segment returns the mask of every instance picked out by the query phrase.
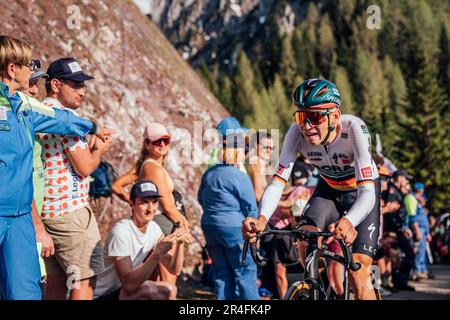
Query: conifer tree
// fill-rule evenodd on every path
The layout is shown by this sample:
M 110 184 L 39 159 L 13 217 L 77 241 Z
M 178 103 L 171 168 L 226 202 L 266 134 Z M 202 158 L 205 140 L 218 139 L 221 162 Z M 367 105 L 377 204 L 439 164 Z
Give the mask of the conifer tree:
M 400 151 L 402 158 L 402 164 L 411 171 L 418 181 L 423 181 L 427 188 L 427 192 L 430 198 L 429 205 L 435 213 L 447 209 L 450 192 L 450 164 L 448 160 L 450 156 L 450 140 L 448 136 L 448 129 L 445 125 L 446 120 L 441 111 L 447 107 L 448 102 L 445 92 L 439 85 L 437 79 L 437 69 L 424 49 L 418 51 L 419 56 L 414 60 L 418 62 L 417 71 L 409 81 L 408 90 L 412 98 L 408 108 L 405 108 L 406 116 L 406 121 L 400 124 L 404 129 L 406 134 L 403 138 L 404 144 Z

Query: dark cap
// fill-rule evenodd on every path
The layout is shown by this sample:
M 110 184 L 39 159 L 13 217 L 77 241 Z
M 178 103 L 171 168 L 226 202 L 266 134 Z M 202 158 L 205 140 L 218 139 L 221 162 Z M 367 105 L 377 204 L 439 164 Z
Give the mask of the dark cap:
M 66 79 L 79 82 L 84 81 L 95 79 L 93 77 L 85 74 L 82 69 L 79 63 L 75 59 L 71 58 L 61 58 L 52 62 L 49 66 L 47 72 L 49 79 Z
M 131 200 L 133 200 L 136 198 L 158 198 L 162 196 L 158 193 L 158 191 L 157 186 L 152 182 L 148 180 L 144 180 L 138 182 L 134 184 L 131 190 L 130 195 Z
M 43 78 L 48 78 L 48 74 L 43 71 L 42 69 L 36 69 L 32 74 L 29 81 L 31 83 L 38 80 L 38 79 Z
M 410 180 L 411 180 L 414 178 L 410 175 L 409 175 L 405 169 L 400 169 L 396 171 L 395 171 L 392 178 L 397 179 L 397 177 L 402 176 Z

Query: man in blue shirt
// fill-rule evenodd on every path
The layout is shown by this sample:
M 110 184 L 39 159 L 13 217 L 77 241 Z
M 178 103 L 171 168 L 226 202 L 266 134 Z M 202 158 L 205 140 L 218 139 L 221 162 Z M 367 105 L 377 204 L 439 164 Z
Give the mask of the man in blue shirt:
M 0 36 L 0 178 L 0 291 L 3 298 L 9 300 L 17 299 L 21 300 L 36 299 L 42 299 L 42 293 L 40 287 L 40 270 L 37 253 L 35 232 L 31 217 L 33 193 L 32 166 L 32 161 L 35 132 L 45 132 L 59 134 L 73 135 L 83 137 L 89 133 L 96 134 L 101 140 L 115 132 L 108 129 L 98 129 L 94 122 L 80 118 L 67 111 L 43 108 L 39 102 L 31 97 L 24 102 L 17 92 L 27 90 L 31 73 L 40 66 L 40 61 L 31 59 L 32 55 L 31 47 L 24 41 L 6 36 Z

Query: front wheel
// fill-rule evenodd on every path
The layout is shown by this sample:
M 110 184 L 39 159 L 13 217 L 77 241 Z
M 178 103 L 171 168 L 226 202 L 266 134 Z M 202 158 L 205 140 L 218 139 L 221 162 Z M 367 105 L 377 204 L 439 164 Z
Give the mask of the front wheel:
M 295 282 L 291 285 L 283 298 L 283 300 L 315 300 L 315 296 L 318 294 L 315 295 L 315 290 L 317 290 L 311 281 L 307 280 L 303 280 Z

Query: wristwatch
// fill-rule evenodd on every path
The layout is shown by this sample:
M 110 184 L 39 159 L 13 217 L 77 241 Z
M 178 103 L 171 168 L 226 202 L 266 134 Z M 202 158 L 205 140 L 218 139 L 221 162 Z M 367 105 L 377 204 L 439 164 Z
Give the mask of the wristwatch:
M 93 125 L 90 131 L 89 130 L 89 134 L 93 135 L 96 134 L 97 130 L 97 124 L 93 121 L 91 121 Z

